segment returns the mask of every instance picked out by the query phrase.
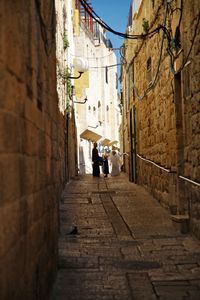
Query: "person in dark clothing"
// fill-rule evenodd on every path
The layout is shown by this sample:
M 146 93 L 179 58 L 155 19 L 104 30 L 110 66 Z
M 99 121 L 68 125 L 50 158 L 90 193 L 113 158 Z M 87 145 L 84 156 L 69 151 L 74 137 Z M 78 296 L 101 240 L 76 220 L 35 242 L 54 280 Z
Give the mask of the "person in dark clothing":
M 92 154 L 93 170 L 93 176 L 98 177 L 100 177 L 99 159 L 99 156 L 97 148 L 97 143 L 94 143 L 93 145 Z
M 108 157 L 108 156 L 109 155 L 105 154 L 103 156 L 103 163 L 102 170 L 105 178 L 106 177 L 107 177 L 109 173 Z

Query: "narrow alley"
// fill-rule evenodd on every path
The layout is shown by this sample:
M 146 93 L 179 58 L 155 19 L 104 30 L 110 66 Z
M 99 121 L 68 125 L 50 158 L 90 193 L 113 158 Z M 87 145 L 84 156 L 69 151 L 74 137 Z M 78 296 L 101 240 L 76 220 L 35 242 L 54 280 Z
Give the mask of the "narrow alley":
M 54 297 L 55 300 L 141 300 L 162 299 L 169 300 L 190 299 L 195 300 L 200 299 L 200 243 L 197 239 L 186 233 L 180 233 L 180 229 L 173 224 L 168 211 L 161 206 L 143 187 L 130 183 L 122 172 L 119 177 L 94 178 L 90 175 L 81 176 L 67 185 L 62 197 L 60 209 L 61 217 L 59 247 L 59 268 Z M 70 234 L 75 226 L 77 226 L 77 232 Z
M 25 0 L 19 1 L 0 0 L 0 300 L 200 300 L 200 0 Z

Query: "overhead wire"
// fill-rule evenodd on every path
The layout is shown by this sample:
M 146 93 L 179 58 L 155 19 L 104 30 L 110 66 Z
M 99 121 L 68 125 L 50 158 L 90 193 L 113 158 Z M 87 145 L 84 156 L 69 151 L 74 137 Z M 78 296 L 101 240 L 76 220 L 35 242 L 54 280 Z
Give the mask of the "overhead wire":
M 200 15 L 199 13 L 197 22 L 194 34 L 191 42 L 191 46 L 189 50 L 185 60 L 181 68 L 177 71 L 175 71 L 174 66 L 174 56 L 172 46 L 172 39 L 169 31 L 166 26 L 168 11 L 170 4 L 171 3 L 166 0 L 166 7 L 164 19 L 164 25 L 159 25 L 155 29 L 144 34 L 139 34 L 135 35 L 124 33 L 119 32 L 111 28 L 108 24 L 104 22 L 92 8 L 85 0 L 79 0 L 82 5 L 89 15 L 100 25 L 105 29 L 114 34 L 127 39 L 141 39 L 144 41 L 147 37 L 151 38 L 155 34 L 162 30 L 163 32 L 159 57 L 155 75 L 153 80 L 142 96 L 139 95 L 134 83 L 133 84 L 136 96 L 141 101 L 149 93 L 152 88 L 154 88 L 157 80 L 160 69 L 164 44 L 164 40 L 166 36 L 168 46 L 167 51 L 169 55 L 170 59 L 170 70 L 174 75 L 180 72 L 185 66 L 188 62 L 189 57 L 192 50 L 197 33 L 197 31 L 200 19 Z M 175 9 L 180 9 L 180 15 L 179 22 L 177 27 L 179 28 L 181 23 L 182 18 L 183 0 L 181 0 L 181 7 Z M 120 50 L 120 54 L 122 54 L 122 47 Z M 127 63 L 124 60 L 122 64 Z M 120 56 L 124 59 L 123 55 Z M 98 67 L 91 67 L 94 68 L 100 68 Z M 105 68 L 106 66 L 101 67 Z
M 133 81 L 133 86 L 135 93 L 136 97 L 140 100 L 143 100 L 153 88 L 154 88 L 157 81 L 158 76 L 160 69 L 162 57 L 163 50 L 164 44 L 165 34 L 165 30 L 163 30 L 163 33 L 161 43 L 160 52 L 158 61 L 157 66 L 156 73 L 153 80 L 150 84 L 148 88 L 145 91 L 142 96 L 139 95 L 138 90 Z M 166 3 L 166 7 L 164 19 L 164 23 L 163 28 L 167 27 L 166 26 L 167 17 L 168 9 L 168 3 Z
M 123 64 L 119 63 L 117 64 L 115 64 L 106 66 L 102 66 L 98 67 L 99 66 L 88 67 L 91 69 L 95 69 L 106 68 L 110 68 L 121 65 Z
M 195 28 L 193 36 L 191 40 L 191 45 L 187 55 L 186 56 L 186 57 L 181 67 L 177 70 L 175 70 L 174 65 L 174 58 L 171 52 L 171 47 L 170 49 L 168 48 L 169 57 L 170 61 L 170 71 L 171 71 L 173 75 L 175 75 L 181 72 L 186 65 L 187 65 L 192 49 L 193 48 L 195 39 L 197 35 L 197 32 L 200 20 L 200 12 L 197 17 L 195 19 L 197 18 L 197 22 Z
M 79 0 L 82 5 L 89 15 L 101 26 L 105 29 L 114 34 L 127 39 L 140 39 L 144 40 L 147 37 L 151 38 L 154 34 L 159 32 L 161 28 L 165 33 L 167 30 L 166 26 L 160 25 L 158 27 L 151 31 L 145 34 L 135 35 L 125 34 L 112 29 L 112 28 L 103 21 L 92 8 L 85 0 Z M 159 67 L 158 70 L 156 74 L 155 79 L 152 84 L 150 88 L 152 88 L 155 84 L 155 80 L 156 82 L 158 74 L 159 70 Z M 126 63 L 125 59 L 121 64 L 116 64 L 118 65 L 122 65 Z M 121 46 L 120 49 L 120 55 L 122 51 L 122 50 Z M 93 68 L 100 68 L 98 67 L 90 67 Z M 103 66 L 103 68 L 106 68 L 106 66 Z M 163 37 L 163 42 L 164 42 L 164 38 Z M 164 36 L 164 34 L 163 32 L 163 36 Z M 144 98 L 146 96 L 145 94 Z M 158 11 L 160 8 L 159 6 L 159 8 Z
M 112 55 L 113 55 L 112 51 L 111 53 L 103 56 L 94 56 L 96 57 L 89 56 L 85 56 L 86 59 L 93 60 L 106 58 Z M 79 56 L 75 54 L 72 54 L 70 55 L 76 58 L 79 58 L 83 56 Z
M 79 0 L 82 5 L 90 16 L 100 25 L 105 29 L 110 32 L 121 37 L 129 39 L 145 39 L 145 38 L 153 35 L 160 31 L 161 28 L 162 30 L 162 26 L 160 25 L 156 28 L 153 30 L 143 34 L 135 35 L 124 33 L 119 32 L 113 29 L 101 19 L 88 3 L 84 0 Z
M 169 4 L 166 0 L 166 8 L 164 25 L 161 25 L 163 30 L 163 35 L 161 44 L 161 48 L 157 67 L 157 71 L 153 81 L 145 91 L 143 95 L 144 96 L 140 96 L 136 87 L 135 86 L 134 82 L 133 81 L 133 86 L 135 93 L 136 97 L 140 100 L 142 100 L 150 91 L 155 86 L 158 76 L 160 68 L 162 55 L 163 48 L 164 44 L 164 40 L 165 36 L 168 44 L 167 53 L 168 51 L 170 62 L 170 71 L 171 71 L 173 75 L 175 75 L 182 71 L 184 67 L 188 64 L 188 60 L 190 56 L 192 49 L 193 48 L 195 39 L 197 35 L 197 32 L 200 20 L 200 12 L 198 15 L 195 19 L 197 18 L 197 22 L 195 27 L 194 34 L 191 40 L 191 45 L 187 55 L 181 67 L 176 71 L 174 67 L 174 59 L 175 57 L 173 53 L 172 44 L 172 38 L 169 31 L 166 27 L 166 20 L 169 10 Z M 181 0 L 181 7 L 179 8 L 181 12 L 178 24 L 177 28 L 179 25 L 180 27 L 183 12 L 182 11 L 183 5 L 183 1 Z M 132 59 L 131 64 L 133 61 Z

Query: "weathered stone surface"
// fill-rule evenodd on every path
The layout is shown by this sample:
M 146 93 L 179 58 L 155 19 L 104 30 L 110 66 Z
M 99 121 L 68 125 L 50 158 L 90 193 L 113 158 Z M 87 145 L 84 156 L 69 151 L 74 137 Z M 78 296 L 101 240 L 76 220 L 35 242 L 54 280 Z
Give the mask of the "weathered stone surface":
M 95 182 L 91 175 L 80 177 L 78 186 L 75 180 L 67 185 L 63 194 L 65 202 L 60 204 L 61 222 L 61 227 L 59 243 L 59 269 L 53 299 L 59 300 L 64 299 L 72 300 L 121 299 L 155 300 L 159 298 L 168 300 L 173 299 L 198 299 L 200 292 L 200 283 L 199 279 L 200 271 L 199 259 L 200 251 L 200 241 L 189 235 L 183 235 L 172 226 L 169 214 L 144 188 L 129 182 L 125 176 L 122 174 L 116 178 L 108 176 L 108 178 L 98 178 L 99 185 L 95 191 L 95 197 L 98 198 L 98 203 L 88 201 L 92 181 Z M 75 235 L 69 234 L 76 224 L 79 232 Z M 102 191 L 100 187 L 104 186 L 106 182 L 107 190 Z M 79 193 L 84 189 L 85 191 L 81 198 Z M 113 191 L 117 185 L 117 191 Z
M 134 153 L 130 147 L 134 140 L 136 147 L 136 153 L 152 162 L 148 162 L 137 157 L 136 171 L 137 182 L 144 186 L 165 206 L 169 207 L 173 204 L 171 200 L 177 204 L 178 210 L 195 209 L 190 206 L 192 197 L 193 184 L 183 180 L 179 181 L 179 175 L 186 177 L 196 182 L 199 190 L 199 145 L 200 141 L 199 137 L 200 123 L 199 111 L 200 83 L 200 63 L 199 41 L 200 35 L 199 28 L 199 17 L 198 13 L 200 8 L 199 1 L 195 0 L 192 4 L 187 1 L 168 1 L 168 5 L 173 12 L 171 16 L 167 15 L 167 28 L 170 29 L 174 38 L 180 19 L 180 35 L 181 51 L 173 65 L 175 71 L 181 70 L 175 75 L 169 62 L 169 54 L 166 49 L 170 47 L 165 34 L 162 57 L 159 63 L 163 30 L 144 41 L 137 40 L 133 43 L 130 39 L 125 40 L 125 57 L 127 64 L 123 65 L 121 78 L 124 109 L 124 122 L 123 126 L 124 146 L 123 152 L 129 152 L 130 156 Z M 141 34 L 143 21 L 148 18 L 151 31 L 164 22 L 165 7 L 161 1 L 142 1 L 139 11 L 134 13 L 131 34 Z M 166 195 L 170 189 L 171 178 L 174 174 L 163 170 L 158 172 L 160 166 L 177 173 L 175 187 L 171 198 Z M 131 164 L 133 157 L 129 157 L 124 163 L 126 172 L 131 174 L 135 166 Z M 158 75 L 154 86 L 150 89 L 149 80 L 153 82 L 156 75 Z M 135 125 L 130 121 L 133 116 L 132 109 L 135 109 Z M 192 215 L 197 227 L 198 221 L 197 216 Z M 178 11 L 183 3 L 181 18 Z M 184 65 L 186 58 L 188 64 Z M 198 195 L 200 200 L 200 189 Z M 151 72 L 151 78 L 148 77 Z M 134 133 L 133 126 L 136 132 Z
M 0 262 L 0 299 L 4 300 L 13 299 L 31 300 L 36 298 L 47 299 L 56 273 L 57 257 L 58 211 L 58 206 L 57 202 L 60 196 L 63 180 L 64 140 L 63 135 L 64 128 L 63 115 L 59 112 L 56 88 L 55 44 L 54 29 L 55 12 L 50 0 L 44 0 L 40 8 L 35 4 L 39 1 L 8 1 L 2 0 L 0 4 L 0 134 Z M 46 23 L 41 25 L 40 12 Z M 45 46 L 45 34 L 48 35 Z M 48 29 L 41 29 L 44 24 Z

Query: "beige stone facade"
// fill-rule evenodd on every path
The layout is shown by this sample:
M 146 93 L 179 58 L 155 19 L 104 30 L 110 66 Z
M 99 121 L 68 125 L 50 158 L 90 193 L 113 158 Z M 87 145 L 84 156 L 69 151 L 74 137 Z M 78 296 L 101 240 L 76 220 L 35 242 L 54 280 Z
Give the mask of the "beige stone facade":
M 180 215 L 188 216 L 191 230 L 200 238 L 200 130 L 200 93 L 199 89 L 200 83 L 200 50 L 199 46 L 200 30 L 200 23 L 199 18 L 200 4 L 199 0 L 189 1 L 151 1 L 143 0 L 133 13 L 132 20 L 127 32 L 131 34 L 145 34 L 154 31 L 160 24 L 164 26 L 155 33 L 145 38 L 125 40 L 123 55 L 123 64 L 121 76 L 123 109 L 123 151 L 129 152 L 129 156 L 125 158 L 124 166 L 131 180 L 147 187 L 151 192 L 164 206 L 174 210 L 173 213 Z
M 1 0 L 0 5 L 0 150 L 0 268 L 0 299 L 20 299 L 24 300 L 41 299 L 49 299 L 48 295 L 55 277 L 57 266 L 58 205 L 63 181 L 63 160 L 64 156 L 63 135 L 63 126 L 64 120 L 63 115 L 59 110 L 56 86 L 55 25 L 55 12 L 54 1 L 13 1 Z
M 104 147 L 108 147 L 114 144 L 119 146 L 119 135 L 118 130 L 120 122 L 120 114 L 118 109 L 117 80 L 117 60 L 111 42 L 108 38 L 105 31 L 101 26 L 88 15 L 84 7 L 83 8 L 78 1 L 77 9 L 80 13 L 78 21 L 79 29 L 74 31 L 76 33 L 74 38 L 75 44 L 75 53 L 74 58 L 81 58 L 88 61 L 88 71 L 83 74 L 80 79 L 74 80 L 75 94 L 73 98 L 76 115 L 76 120 L 78 137 L 79 159 L 79 170 L 81 174 L 87 173 L 92 174 L 92 154 L 93 142 L 97 142 L 98 146 L 99 152 L 104 151 Z M 86 98 L 88 100 L 84 102 Z
M 74 0 L 68 0 L 70 1 L 63 0 L 65 1 L 55 1 L 56 7 L 56 51 L 57 73 L 57 86 L 59 109 L 63 116 L 63 126 L 64 130 L 61 130 L 60 135 L 64 151 L 63 155 L 64 163 L 62 167 L 64 176 L 65 182 L 67 182 L 73 177 L 77 176 L 77 145 L 76 141 L 77 139 L 75 119 L 74 112 L 74 107 L 72 102 L 71 91 L 71 86 L 75 84 L 72 79 L 66 78 L 70 75 L 73 65 L 74 61 L 73 57 L 74 51 L 74 39 L 73 34 L 74 30 L 72 21 L 75 15 L 75 11 Z

